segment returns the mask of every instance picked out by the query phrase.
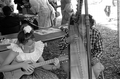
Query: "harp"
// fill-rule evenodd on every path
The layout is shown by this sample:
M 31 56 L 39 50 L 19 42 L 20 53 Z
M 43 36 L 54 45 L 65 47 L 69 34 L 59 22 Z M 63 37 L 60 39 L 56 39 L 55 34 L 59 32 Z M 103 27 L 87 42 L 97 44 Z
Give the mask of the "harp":
M 91 66 L 91 62 L 90 49 L 90 45 L 89 38 L 90 40 L 89 31 L 89 17 L 86 16 L 85 20 L 86 19 L 87 32 L 88 30 L 87 35 L 87 50 L 88 50 L 87 52 L 84 46 L 83 41 L 81 37 L 80 30 L 82 26 L 79 26 L 79 19 L 82 18 L 81 12 L 82 8 L 83 0 L 76 0 L 78 1 L 77 7 L 77 11 L 75 15 L 71 16 L 69 26 L 69 35 L 72 36 L 77 35 L 78 37 L 78 39 L 77 39 L 73 42 L 70 44 L 70 52 L 71 68 L 71 79 L 95 79 L 95 78 L 94 74 L 92 74 L 93 72 Z M 86 15 L 88 14 L 87 9 L 87 5 L 86 7 L 87 3 L 87 0 L 84 0 L 85 2 L 85 11 Z

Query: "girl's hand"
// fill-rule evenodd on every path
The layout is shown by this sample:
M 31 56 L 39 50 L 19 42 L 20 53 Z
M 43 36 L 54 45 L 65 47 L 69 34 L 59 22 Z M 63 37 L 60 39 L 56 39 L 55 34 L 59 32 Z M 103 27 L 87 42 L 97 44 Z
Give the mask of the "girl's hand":
M 26 72 L 30 72 L 31 74 L 34 70 L 34 66 L 31 61 L 26 61 L 22 63 L 22 67 Z
M 54 64 L 56 67 L 59 63 L 59 59 L 58 58 L 54 58 Z
M 55 66 L 54 64 L 52 67 L 53 70 L 55 70 L 59 68 L 60 68 L 60 63 Z

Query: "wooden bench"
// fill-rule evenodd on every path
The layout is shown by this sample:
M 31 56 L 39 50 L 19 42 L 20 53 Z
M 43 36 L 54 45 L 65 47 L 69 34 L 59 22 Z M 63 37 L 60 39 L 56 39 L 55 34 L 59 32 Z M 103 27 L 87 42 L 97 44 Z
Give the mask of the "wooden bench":
M 36 41 L 39 41 L 40 40 L 44 42 L 55 39 L 63 37 L 65 34 L 64 32 L 60 31 L 57 32 L 48 34 L 42 35 L 35 33 L 34 33 Z M 6 38 L 7 39 L 13 39 L 17 38 L 17 33 L 13 34 L 12 34 L 0 36 L 0 39 Z M 9 45 L 7 45 L 0 45 L 0 52 L 8 49 L 5 47 Z

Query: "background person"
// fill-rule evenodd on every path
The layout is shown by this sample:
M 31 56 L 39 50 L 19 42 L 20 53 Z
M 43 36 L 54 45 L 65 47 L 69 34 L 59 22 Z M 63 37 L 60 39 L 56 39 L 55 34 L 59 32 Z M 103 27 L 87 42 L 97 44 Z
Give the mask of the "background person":
M 0 22 L 0 31 L 2 35 L 10 34 L 14 33 L 18 33 L 20 29 L 20 23 L 22 19 L 19 17 L 13 15 L 12 16 L 13 12 L 10 6 L 7 6 L 3 7 L 2 11 L 3 9 L 3 13 L 5 17 L 3 17 L 3 18 Z
M 39 28 L 47 28 L 52 26 L 52 21 L 54 20 L 55 16 L 55 11 L 51 4 L 47 1 L 49 0 L 29 0 L 31 6 L 30 11 L 31 9 L 33 13 L 38 15 L 38 24 Z
M 71 14 L 72 16 L 73 11 L 72 7 L 71 0 L 61 0 L 61 8 L 62 18 L 61 25 L 63 25 L 68 24 Z

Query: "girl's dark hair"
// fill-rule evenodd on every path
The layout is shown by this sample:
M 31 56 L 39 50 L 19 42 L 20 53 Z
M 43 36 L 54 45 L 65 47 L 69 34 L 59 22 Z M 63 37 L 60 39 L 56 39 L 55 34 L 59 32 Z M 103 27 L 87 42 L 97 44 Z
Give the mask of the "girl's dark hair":
M 94 26 L 95 20 L 93 18 L 93 16 L 89 14 L 88 16 L 89 16 L 90 28 L 92 28 L 93 24 Z M 86 16 L 85 14 L 83 15 L 81 15 L 80 23 L 84 22 L 82 23 L 86 24 L 86 18 L 85 20 Z
M 18 32 L 18 36 L 17 39 L 18 37 L 18 42 L 22 44 L 26 44 L 27 43 L 29 39 L 34 39 L 35 38 L 33 32 L 33 30 L 30 31 L 30 33 L 26 33 L 24 30 L 24 27 L 29 26 L 32 28 L 31 26 L 27 24 L 23 24 L 19 33 Z
M 26 23 L 30 25 L 33 29 L 34 30 L 38 30 L 39 29 L 37 21 L 38 20 L 34 20 L 33 23 L 28 20 L 29 19 L 25 19 L 21 21 L 21 24 L 26 24 Z

